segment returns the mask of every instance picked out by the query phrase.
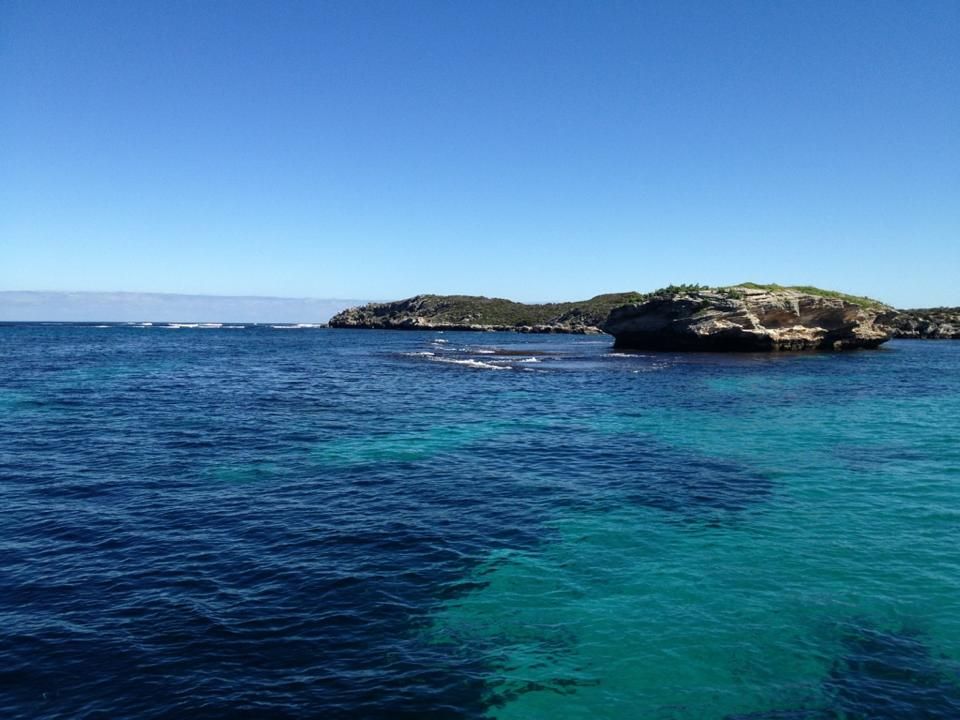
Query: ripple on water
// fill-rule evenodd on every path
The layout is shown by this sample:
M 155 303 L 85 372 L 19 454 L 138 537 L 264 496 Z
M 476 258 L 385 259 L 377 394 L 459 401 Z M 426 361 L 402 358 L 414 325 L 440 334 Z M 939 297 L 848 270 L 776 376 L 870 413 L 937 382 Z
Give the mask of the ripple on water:
M 392 433 L 386 432 L 349 436 L 332 439 L 316 447 L 313 452 L 313 458 L 318 462 L 335 466 L 422 460 L 443 453 L 454 452 L 479 440 L 490 438 L 509 431 L 510 425 L 504 422 L 492 421 L 455 425 L 435 426 L 416 431 Z

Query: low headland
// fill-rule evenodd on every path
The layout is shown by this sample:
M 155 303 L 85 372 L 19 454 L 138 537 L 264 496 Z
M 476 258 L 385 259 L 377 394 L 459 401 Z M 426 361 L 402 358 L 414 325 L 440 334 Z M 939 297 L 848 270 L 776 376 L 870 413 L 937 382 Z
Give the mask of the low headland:
M 421 295 L 389 303 L 371 303 L 345 310 L 334 316 L 328 323 L 330 327 L 371 329 L 507 331 L 545 333 L 599 334 L 601 325 L 614 308 L 641 301 L 645 297 L 639 293 L 627 292 L 600 295 L 585 301 L 538 304 L 519 303 L 506 299 L 459 295 Z
M 499 298 L 458 295 L 421 295 L 393 302 L 369 304 L 344 310 L 329 321 L 330 327 L 365 329 L 501 331 L 537 333 L 611 334 L 617 347 L 647 350 L 700 351 L 785 351 L 875 348 L 893 337 L 914 338 L 960 338 L 960 309 L 898 310 L 875 299 L 809 286 L 783 286 L 772 284 L 743 283 L 732 286 L 673 285 L 648 293 L 626 292 L 600 295 L 585 301 L 538 304 L 527 304 Z

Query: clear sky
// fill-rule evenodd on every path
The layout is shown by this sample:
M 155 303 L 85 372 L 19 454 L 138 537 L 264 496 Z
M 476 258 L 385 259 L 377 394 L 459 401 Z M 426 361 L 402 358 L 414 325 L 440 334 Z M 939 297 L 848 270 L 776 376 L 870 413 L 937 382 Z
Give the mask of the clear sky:
M 477 2 L 139 2 L 0 0 L 0 290 L 106 290 L 390 299 L 422 292 L 488 294 L 527 300 L 581 299 L 603 291 L 648 290 L 673 282 L 813 284 L 871 295 L 903 307 L 960 303 L 960 2 L 857 1 Z

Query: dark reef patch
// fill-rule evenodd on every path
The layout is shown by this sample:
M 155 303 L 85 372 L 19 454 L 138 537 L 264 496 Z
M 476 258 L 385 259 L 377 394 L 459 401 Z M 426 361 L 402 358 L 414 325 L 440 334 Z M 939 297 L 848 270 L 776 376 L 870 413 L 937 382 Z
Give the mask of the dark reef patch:
M 949 658 L 936 655 L 924 641 L 921 632 L 905 629 L 895 632 L 880 630 L 868 623 L 858 621 L 842 637 L 842 652 L 821 684 L 824 701 L 819 708 L 783 709 L 729 716 L 726 720 L 902 720 L 909 719 L 936 720 L 955 720 L 960 717 L 960 666 Z
M 960 679 L 955 662 L 951 671 L 949 658 L 936 656 L 918 632 L 910 630 L 895 632 L 881 631 L 866 624 L 850 630 L 843 639 L 845 653 L 835 663 L 824 683 L 825 690 L 831 698 L 834 715 L 839 718 L 861 718 L 873 720 L 895 720 L 905 718 L 922 718 L 932 720 L 955 720 L 960 717 Z
M 529 483 L 524 487 L 528 502 L 541 495 L 550 514 L 567 507 L 599 510 L 623 501 L 691 517 L 744 512 L 773 500 L 776 484 L 770 477 L 746 465 L 675 447 L 653 436 L 622 433 L 604 434 L 585 430 L 575 424 L 527 430 L 523 435 L 503 435 L 474 449 L 494 467 L 508 457 L 514 472 L 524 472 L 535 478 L 546 462 L 564 468 L 565 482 Z
M 714 510 L 730 512 L 740 512 L 769 500 L 774 490 L 774 482 L 761 473 L 736 463 L 697 456 L 674 450 L 663 450 L 658 453 L 658 463 L 666 467 L 650 468 L 641 475 L 635 477 L 636 481 L 628 496 L 636 503 L 675 512 L 700 512 Z

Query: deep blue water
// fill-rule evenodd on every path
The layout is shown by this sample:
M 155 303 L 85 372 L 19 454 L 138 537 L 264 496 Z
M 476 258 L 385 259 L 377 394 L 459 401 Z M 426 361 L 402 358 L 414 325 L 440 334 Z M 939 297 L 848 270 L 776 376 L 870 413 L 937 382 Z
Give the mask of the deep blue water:
M 0 327 L 0 717 L 12 718 L 959 718 L 960 710 L 960 343 L 893 341 L 879 351 L 812 355 L 692 355 L 614 353 L 609 337 L 320 330 L 13 325 Z

